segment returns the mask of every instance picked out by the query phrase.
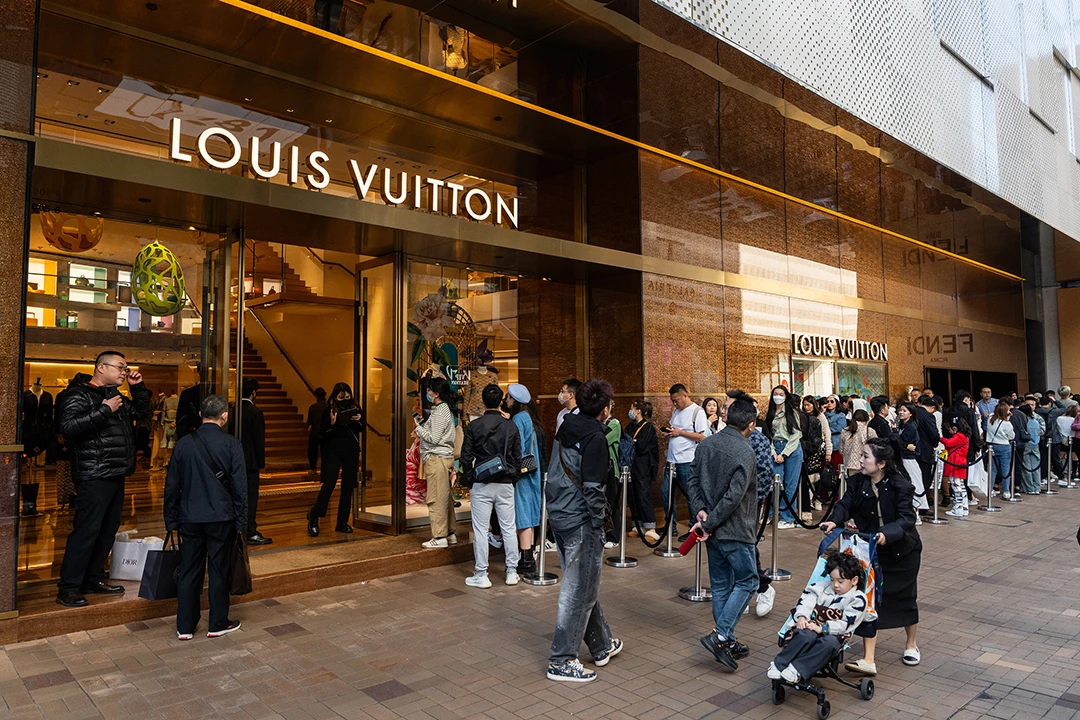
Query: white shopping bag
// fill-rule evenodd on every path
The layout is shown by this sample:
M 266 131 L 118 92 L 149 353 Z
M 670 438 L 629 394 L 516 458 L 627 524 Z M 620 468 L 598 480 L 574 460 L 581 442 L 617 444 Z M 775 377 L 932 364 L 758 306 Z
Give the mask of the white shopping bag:
M 989 477 L 982 460 L 979 461 L 967 468 L 967 486 L 976 491 L 984 495 L 988 495 L 987 488 Z
M 109 578 L 113 580 L 128 580 L 141 581 L 147 554 L 150 550 L 162 550 L 164 545 L 164 539 L 152 536 L 144 538 L 127 539 L 127 533 L 119 533 L 113 546 L 111 556 Z

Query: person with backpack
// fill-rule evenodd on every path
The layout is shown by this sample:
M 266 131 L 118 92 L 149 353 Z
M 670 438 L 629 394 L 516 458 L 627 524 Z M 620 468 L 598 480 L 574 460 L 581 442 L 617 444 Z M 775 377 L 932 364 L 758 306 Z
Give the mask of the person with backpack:
M 605 432 L 611 464 L 609 468 L 611 476 L 607 485 L 606 497 L 607 501 L 607 519 L 605 525 L 605 548 L 609 549 L 617 547 L 622 540 L 617 536 L 621 529 L 621 522 L 616 515 L 621 509 L 620 493 L 621 489 L 621 476 L 622 468 L 619 464 L 620 447 L 622 435 L 622 425 L 614 416 L 615 403 L 613 399 L 599 420 L 605 425 Z
M 653 410 L 652 403 L 645 401 L 634 401 L 629 410 L 630 423 L 624 429 L 620 443 L 620 467 L 630 467 L 631 477 L 628 501 L 631 517 L 636 527 L 627 534 L 634 537 L 637 533 L 636 525 L 644 529 L 644 537 L 650 542 L 656 542 L 661 538 L 656 531 L 656 520 L 651 487 L 659 469 L 659 448 L 657 432 L 651 421 Z
M 661 488 L 661 500 L 666 513 L 669 508 L 674 509 L 675 499 L 668 496 L 676 488 L 686 495 L 686 483 L 694 458 L 697 445 L 708 435 L 708 419 L 701 407 L 692 401 L 685 385 L 677 383 L 668 390 L 673 410 L 667 425 L 659 429 L 662 436 L 668 439 L 667 462 L 664 481 Z M 673 512 L 671 521 L 672 532 L 677 535 L 677 524 L 675 520 L 677 513 Z M 694 513 L 689 507 L 689 499 L 687 495 L 688 512 L 692 520 Z M 685 540 L 685 535 L 679 541 Z
M 517 567 L 520 559 L 516 531 L 514 486 L 522 470 L 521 439 L 516 425 L 504 416 L 500 408 L 504 394 L 497 384 L 485 386 L 481 394 L 486 412 L 468 425 L 465 431 L 460 459 L 462 471 L 462 484 L 471 489 L 470 495 L 473 531 L 475 568 L 474 574 L 465 580 L 466 586 L 485 589 L 493 586 L 488 577 L 488 561 L 489 545 L 486 541 L 493 510 L 498 518 L 505 550 L 506 585 L 517 585 L 519 581 Z

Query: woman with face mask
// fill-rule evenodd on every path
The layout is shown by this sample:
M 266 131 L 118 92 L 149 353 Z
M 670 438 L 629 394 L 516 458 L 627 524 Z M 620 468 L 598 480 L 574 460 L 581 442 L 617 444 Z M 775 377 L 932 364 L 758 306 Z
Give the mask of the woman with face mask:
M 799 486 L 803 461 L 803 451 L 801 446 L 802 430 L 802 413 L 793 397 L 784 386 L 775 386 L 772 391 L 764 431 L 773 444 L 773 472 L 782 476 L 785 496 L 790 510 L 781 503 L 781 519 L 777 526 L 778 529 L 790 529 L 796 526 L 793 510 L 795 506 L 795 494 Z
M 426 503 L 428 508 L 432 534 L 432 538 L 422 544 L 424 548 L 432 549 L 443 548 L 456 543 L 456 519 L 452 489 L 452 476 L 457 419 L 456 396 L 446 379 L 438 377 L 433 379 L 424 391 L 426 400 L 431 406 L 430 414 L 422 423 L 419 417 L 414 416 L 414 436 L 420 440 L 420 454 L 427 483 Z
M 533 549 L 534 529 L 540 524 L 541 496 L 540 469 L 539 459 L 542 451 L 535 431 L 533 419 L 528 407 L 532 400 L 530 391 L 522 384 L 515 383 L 509 385 L 503 404 L 503 408 L 517 428 L 521 444 L 520 456 L 524 458 L 531 455 L 537 467 L 527 473 L 523 468 L 514 487 L 514 506 L 520 556 L 517 569 L 518 575 L 533 575 L 536 571 Z
M 656 542 L 661 538 L 656 531 L 656 520 L 651 488 L 659 470 L 659 449 L 657 432 L 651 421 L 653 410 L 651 402 L 637 401 L 631 405 L 628 415 L 629 422 L 623 433 L 622 445 L 632 444 L 632 450 L 620 448 L 622 458 L 628 459 L 631 474 L 628 495 L 628 503 L 631 517 L 635 522 L 635 528 L 629 530 L 628 535 L 632 537 L 637 535 L 636 527 L 638 523 L 644 531 L 645 538 L 651 542 Z
M 316 502 L 307 515 L 309 536 L 316 537 L 320 534 L 319 519 L 326 516 L 331 495 L 338 480 L 339 470 L 341 475 L 341 485 L 335 531 L 341 533 L 352 533 L 352 527 L 348 524 L 352 501 L 352 494 L 358 484 L 360 441 L 359 434 L 364 428 L 363 411 L 355 401 L 348 383 L 339 382 L 334 387 L 320 425 L 323 429 L 322 450 L 322 484 Z

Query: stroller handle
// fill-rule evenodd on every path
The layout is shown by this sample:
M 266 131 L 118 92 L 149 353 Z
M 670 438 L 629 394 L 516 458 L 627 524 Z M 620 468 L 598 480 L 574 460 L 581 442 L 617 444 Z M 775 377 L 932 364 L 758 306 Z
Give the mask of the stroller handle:
M 868 541 L 873 548 L 875 533 L 866 533 L 841 527 L 837 527 L 831 532 L 826 534 L 818 546 L 818 556 L 822 555 L 841 535 L 860 537 Z

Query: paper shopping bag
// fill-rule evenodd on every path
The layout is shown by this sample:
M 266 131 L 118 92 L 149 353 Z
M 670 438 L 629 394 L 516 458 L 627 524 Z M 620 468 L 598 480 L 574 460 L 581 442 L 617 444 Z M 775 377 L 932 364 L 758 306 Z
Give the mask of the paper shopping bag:
M 180 566 L 180 554 L 179 545 L 172 542 L 172 533 L 168 532 L 162 550 L 151 550 L 147 553 L 138 597 L 151 600 L 156 600 L 176 598 Z
M 246 545 L 243 534 L 238 532 L 231 551 L 230 590 L 231 595 L 243 595 L 252 592 L 252 577 Z
M 163 540 L 158 537 L 141 538 L 128 540 L 125 535 L 121 534 L 114 543 L 111 554 L 109 578 L 113 580 L 126 580 L 139 581 L 142 577 L 146 558 L 149 551 L 154 550 L 161 550 L 163 546 Z

